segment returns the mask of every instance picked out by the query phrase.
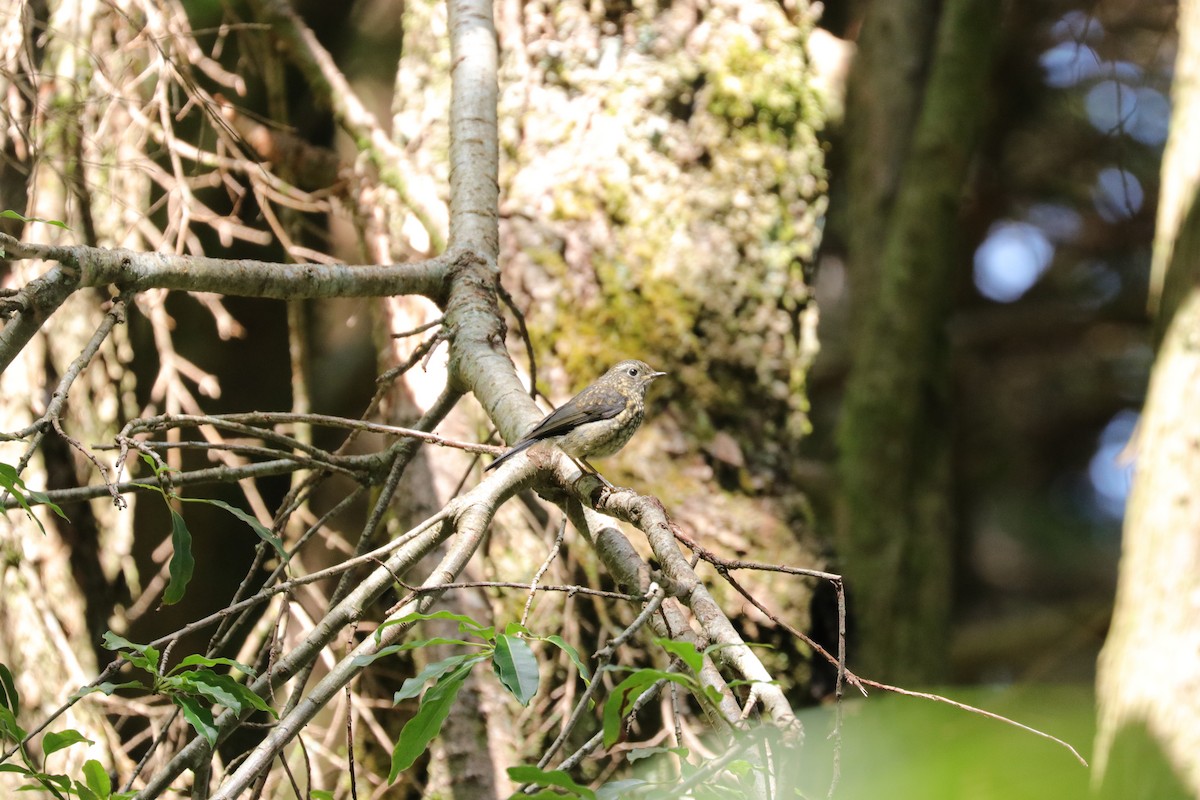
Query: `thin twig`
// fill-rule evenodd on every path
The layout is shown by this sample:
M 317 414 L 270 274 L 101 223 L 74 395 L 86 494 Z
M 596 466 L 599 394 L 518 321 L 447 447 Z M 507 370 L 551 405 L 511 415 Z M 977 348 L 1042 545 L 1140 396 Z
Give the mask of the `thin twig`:
M 415 335 L 424 331 L 441 325 L 444 321 L 444 317 L 438 317 L 438 318 L 410 330 L 398 333 L 389 334 L 391 338 L 406 338 Z
M 599 661 L 596 667 L 596 677 L 588 684 L 588 688 L 579 699 L 571 715 L 556 739 L 538 761 L 538 767 L 544 769 L 561 747 L 579 722 L 602 683 L 599 679 L 600 671 L 610 664 L 615 656 L 617 648 L 627 641 L 651 619 L 665 598 L 665 593 L 657 583 L 652 583 L 647 593 L 647 603 L 637 617 L 618 636 L 611 640 L 594 655 Z
M 537 387 L 537 365 L 535 351 L 523 312 L 519 309 L 511 295 L 501 284 L 497 283 L 497 291 L 501 299 L 513 314 L 517 321 L 522 340 L 525 346 L 527 359 L 529 363 L 530 383 L 530 397 L 536 400 L 539 393 Z
M 560 551 L 565 535 L 567 519 L 565 514 L 561 517 L 556 538 L 546 558 L 535 574 L 529 585 L 529 594 L 525 604 L 520 622 L 522 628 L 526 625 L 539 582 L 551 565 Z
M 233 483 L 249 478 L 255 478 L 286 474 L 296 470 L 299 462 L 292 457 L 236 467 L 216 467 L 180 473 L 172 473 L 172 486 L 199 485 L 210 483 Z M 88 486 L 44 492 L 45 498 L 60 505 L 85 501 L 111 494 L 108 486 Z M 114 484 L 116 491 L 122 494 L 141 489 L 159 489 L 161 485 L 159 478 L 145 478 Z M 9 500 L 0 504 L 5 509 L 16 507 L 15 501 Z M 31 506 L 39 503 L 30 495 L 27 499 Z
M 1023 724 L 1004 716 L 935 694 L 908 690 L 857 676 L 858 681 L 868 686 L 897 694 L 939 702 L 1013 726 L 1056 743 L 1067 749 L 1085 768 L 1089 764 L 1074 747 L 1065 741 L 1048 733 Z
M 806 634 L 783 620 L 767 608 L 735 579 L 725 571 L 723 567 L 718 567 L 718 572 L 734 589 L 771 620 L 791 635 L 803 642 L 833 665 L 839 666 L 839 670 L 844 672 L 848 681 L 866 694 L 862 687 L 855 682 L 859 679 L 841 665 L 839 658 L 832 655 L 827 650 Z M 845 654 L 839 654 L 843 659 Z

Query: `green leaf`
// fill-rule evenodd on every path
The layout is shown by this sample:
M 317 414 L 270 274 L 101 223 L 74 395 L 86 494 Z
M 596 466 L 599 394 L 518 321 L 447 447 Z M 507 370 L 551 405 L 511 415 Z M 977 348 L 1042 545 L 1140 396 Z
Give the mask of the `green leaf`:
M 154 475 L 158 477 L 165 473 L 171 472 L 172 468 L 164 464 L 162 464 L 152 456 L 143 452 L 141 455 L 142 460 L 150 467 Z M 167 496 L 164 493 L 164 498 Z
M 309 794 L 312 800 L 334 800 L 333 792 L 325 790 L 310 790 Z
M 195 564 L 191 549 L 192 540 L 191 535 L 183 518 L 176 510 L 170 509 L 172 521 L 172 538 L 173 552 L 169 565 L 170 580 L 163 597 L 163 605 L 172 605 L 182 599 L 193 574 Z
M 469 634 L 490 641 L 496 636 L 494 627 L 482 625 L 468 616 L 445 611 L 439 611 L 427 614 L 415 612 L 393 620 L 388 620 L 378 627 L 375 634 L 378 641 L 384 629 L 393 625 L 404 624 L 409 622 L 440 619 L 445 620 L 457 621 L 459 632 Z
M 487 655 L 469 654 L 452 655 L 447 658 L 425 666 L 417 675 L 406 679 L 399 690 L 394 694 L 393 703 L 418 696 L 427 682 L 431 680 L 435 680 L 465 664 L 469 661 L 471 666 L 486 659 Z
M 69 517 L 62 511 L 61 507 L 52 501 L 46 493 L 35 490 L 27 490 L 27 495 L 38 503 L 49 508 L 58 516 L 63 519 L 69 521 Z
M 66 775 L 51 774 L 40 772 L 30 772 L 29 777 L 39 783 L 41 787 L 28 785 L 20 787 L 19 791 L 36 791 L 40 788 L 49 792 L 55 797 L 65 799 L 64 793 L 69 793 L 72 788 L 70 779 Z
M 581 657 L 576 648 L 567 642 L 559 634 L 554 634 L 546 637 L 541 637 L 541 641 L 545 641 L 558 647 L 566 653 L 579 672 L 585 683 L 590 683 L 590 674 L 588 669 Z
M 12 219 L 27 223 L 31 223 L 36 222 L 51 225 L 66 230 L 71 230 L 65 223 L 57 220 L 51 220 L 32 217 L 27 217 L 12 210 L 7 209 L 0 212 L 0 218 Z
M 45 756 L 49 755 L 77 743 L 94 743 L 74 729 L 68 729 L 61 732 L 47 732 L 42 739 L 42 749 Z
M 198 698 L 182 695 L 174 695 L 171 700 L 181 709 L 185 719 L 211 746 L 215 746 L 218 731 L 214 723 L 211 712 Z
M 97 760 L 89 759 L 82 768 L 86 785 L 101 800 L 106 800 L 111 796 L 112 790 L 111 781 L 107 771 Z
M 531 632 L 523 625 L 518 622 L 514 621 L 508 623 L 505 627 L 504 633 L 511 636 L 517 636 L 535 638 Z
M 523 706 L 527 705 L 537 691 L 539 683 L 539 675 L 538 664 L 527 642 L 523 639 L 506 633 L 497 637 L 492 658 L 493 668 L 500 681 L 517 699 Z
M 569 774 L 561 770 L 544 770 L 536 766 L 528 765 L 521 765 L 508 768 L 507 772 L 513 781 L 519 783 L 527 783 L 539 786 L 550 786 L 566 790 L 579 797 L 589 800 L 596 800 L 596 793 L 588 787 L 579 784 L 572 779 Z
M 653 669 L 638 669 L 615 687 L 606 700 L 603 711 L 604 747 L 610 747 L 619 740 L 621 729 L 621 721 L 628 713 L 633 704 L 651 685 L 659 680 L 667 680 L 678 684 L 693 692 L 697 687 L 697 682 L 693 676 Z
M 73 793 L 81 800 L 100 800 L 102 799 L 85 784 L 77 780 L 74 783 Z
M 643 672 L 636 672 L 624 680 L 614 688 L 605 701 L 602 715 L 604 736 L 602 741 L 607 749 L 617 742 L 620 737 L 622 720 L 627 696 L 632 692 L 634 700 L 643 693 L 648 686 L 653 683 L 653 679 L 646 681 Z
M 655 747 L 650 747 L 632 748 L 626 752 L 626 760 L 630 763 L 634 763 L 639 760 L 659 755 L 669 754 L 676 749 L 659 745 Z
M 426 749 L 430 741 L 437 735 L 472 667 L 464 664 L 448 675 L 443 676 L 424 696 L 417 714 L 404 726 L 393 751 L 388 781 L 392 783 L 400 773 L 409 768 Z
M 158 650 L 152 646 L 136 644 L 108 630 L 102 637 L 102 644 L 107 649 L 121 652 L 124 658 L 132 664 L 155 675 L 159 675 L 159 665 L 160 655 Z
M 607 783 L 597 788 L 597 800 L 621 800 L 629 796 L 630 790 L 650 785 L 647 781 L 640 779 L 627 779 Z
M 221 675 L 206 669 L 199 669 L 181 673 L 167 679 L 171 684 L 179 686 L 185 691 L 195 693 L 240 714 L 250 708 L 275 714 L 274 710 L 260 697 L 247 687 L 228 675 Z
M 26 734 L 25 730 L 19 725 L 15 716 L 8 708 L 0 707 L 0 739 L 9 739 L 15 742 L 19 742 L 25 738 Z
M 140 681 L 129 681 L 122 683 L 103 682 L 94 686 L 82 687 L 71 695 L 69 699 L 76 700 L 82 698 L 90 694 L 101 692 L 107 696 L 111 696 L 115 690 L 125 688 L 146 688 Z
M 29 518 L 36 524 L 45 536 L 46 531 L 41 521 L 33 512 L 25 496 L 26 488 L 15 467 L 5 463 L 0 463 L 0 486 L 9 492 Z
M 197 695 L 212 703 L 234 709 L 239 712 L 242 710 L 237 695 L 212 679 L 217 675 L 211 671 L 195 670 L 168 677 L 159 683 L 159 688 L 169 694 Z
M 227 503 L 216 499 L 206 498 L 177 498 L 185 502 L 199 502 L 215 506 L 228 512 L 249 526 L 257 534 L 259 538 L 273 547 L 281 560 L 287 561 L 288 555 L 279 536 L 263 525 L 252 515 Z
M 257 673 L 254 668 L 233 659 L 221 657 L 209 657 L 199 654 L 193 654 L 186 657 L 167 674 L 173 674 L 185 668 L 192 666 L 202 666 L 206 667 L 219 666 L 227 666 L 253 678 L 257 677 Z
M 387 646 L 371 654 L 362 654 L 352 659 L 352 664 L 361 667 L 365 667 L 386 656 L 399 652 L 412 650 L 431 645 L 460 645 L 472 647 L 486 647 L 485 643 L 439 637 Z
M 15 686 L 15 682 L 11 672 L 5 664 L 0 663 L 0 705 L 8 709 L 17 717 L 20 713 L 20 701 L 19 694 Z
M 692 673 L 699 674 L 703 666 L 703 655 L 698 651 L 693 643 L 664 638 L 659 638 L 654 641 L 673 655 L 677 657 L 685 663 Z

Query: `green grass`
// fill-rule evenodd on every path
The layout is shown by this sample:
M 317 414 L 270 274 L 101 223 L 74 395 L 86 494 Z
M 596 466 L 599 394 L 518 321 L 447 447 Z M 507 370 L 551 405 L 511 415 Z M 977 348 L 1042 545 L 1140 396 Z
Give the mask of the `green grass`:
M 839 800 L 950 800 L 1069 800 L 1088 797 L 1091 772 L 1061 745 L 1004 723 L 931 701 L 876 692 L 870 698 L 847 701 L 841 733 L 841 776 L 835 796 Z M 1022 686 L 1002 689 L 954 688 L 934 692 L 1010 718 L 1068 741 L 1089 760 L 1094 736 L 1094 706 L 1091 686 Z M 803 714 L 807 737 L 796 764 L 796 781 L 806 798 L 825 798 L 831 778 L 834 746 L 832 709 L 822 707 Z

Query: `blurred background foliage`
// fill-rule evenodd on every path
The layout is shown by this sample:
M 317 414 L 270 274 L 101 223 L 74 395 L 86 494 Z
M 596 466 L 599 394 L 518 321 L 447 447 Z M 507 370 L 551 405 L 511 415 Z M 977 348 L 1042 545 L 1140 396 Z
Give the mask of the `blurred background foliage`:
M 958 210 L 961 250 L 946 327 L 953 385 L 947 425 L 953 433 L 954 587 L 949 679 L 956 682 L 1090 681 L 1107 624 L 1115 580 L 1122 514 L 1131 474 L 1131 455 L 1125 450 L 1143 398 L 1154 353 L 1146 299 L 1159 169 L 1170 113 L 1169 89 L 1175 52 L 1174 3 L 1011 3 L 997 35 L 999 54 L 978 111 L 987 121 Z M 816 274 L 822 351 L 811 377 L 814 427 L 808 451 L 822 459 L 834 458 L 833 431 L 849 359 L 854 297 L 845 269 L 846 177 L 837 127 L 831 133 L 832 212 Z M 828 5 L 822 22 L 838 35 L 852 34 L 861 20 L 853 3 Z

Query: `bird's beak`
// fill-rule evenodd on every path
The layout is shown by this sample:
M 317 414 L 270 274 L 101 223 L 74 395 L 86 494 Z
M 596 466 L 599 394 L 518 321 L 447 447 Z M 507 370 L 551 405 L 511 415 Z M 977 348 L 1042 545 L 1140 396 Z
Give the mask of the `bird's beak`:
M 652 379 L 665 376 L 669 373 L 665 372 L 652 372 L 649 377 Z

